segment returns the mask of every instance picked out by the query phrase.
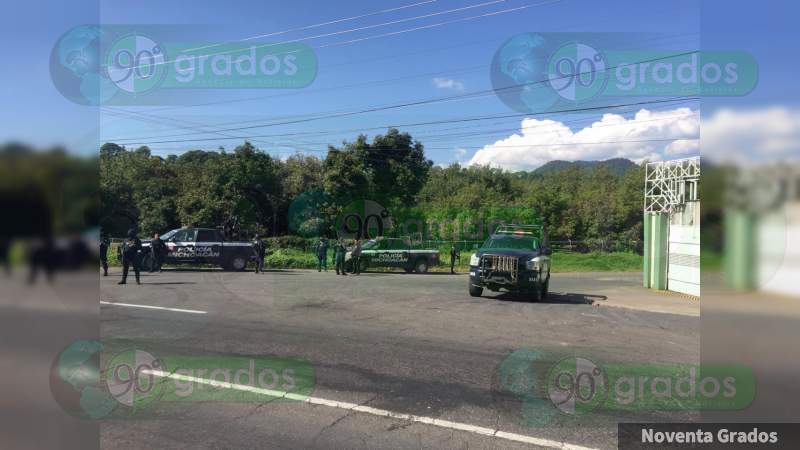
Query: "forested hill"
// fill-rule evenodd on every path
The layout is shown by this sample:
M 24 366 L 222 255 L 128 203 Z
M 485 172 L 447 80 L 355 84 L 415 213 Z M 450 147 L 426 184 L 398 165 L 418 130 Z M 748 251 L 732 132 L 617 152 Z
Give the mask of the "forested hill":
M 628 171 L 639 168 L 632 160 L 621 158 L 614 158 L 602 161 L 572 161 L 554 160 L 547 163 L 532 171 L 525 173 L 531 177 L 536 177 L 551 173 L 558 172 L 571 168 L 588 169 L 601 168 L 605 168 L 612 173 L 618 176 L 624 176 Z

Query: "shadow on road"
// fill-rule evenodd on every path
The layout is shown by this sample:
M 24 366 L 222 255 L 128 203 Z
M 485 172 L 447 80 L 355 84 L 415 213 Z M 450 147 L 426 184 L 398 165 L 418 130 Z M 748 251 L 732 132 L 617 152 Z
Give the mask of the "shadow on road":
M 549 292 L 547 298 L 541 300 L 536 303 L 567 304 L 584 304 L 591 305 L 599 301 L 605 301 L 608 296 L 574 293 L 563 293 Z M 517 293 L 502 293 L 493 298 L 505 301 L 530 302 L 530 296 Z

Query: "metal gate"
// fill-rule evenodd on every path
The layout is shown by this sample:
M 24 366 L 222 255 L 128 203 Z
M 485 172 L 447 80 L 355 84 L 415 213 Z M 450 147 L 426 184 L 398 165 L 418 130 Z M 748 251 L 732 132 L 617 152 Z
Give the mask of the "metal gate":
M 660 290 L 667 289 L 700 297 L 700 203 L 699 192 L 700 170 L 700 157 L 693 157 L 679 160 L 649 163 L 645 167 L 645 184 L 644 227 L 645 231 L 644 272 L 644 286 Z
M 668 247 L 667 289 L 695 296 L 700 296 L 700 243 L 699 202 L 687 202 L 684 210 L 671 213 L 669 230 Z

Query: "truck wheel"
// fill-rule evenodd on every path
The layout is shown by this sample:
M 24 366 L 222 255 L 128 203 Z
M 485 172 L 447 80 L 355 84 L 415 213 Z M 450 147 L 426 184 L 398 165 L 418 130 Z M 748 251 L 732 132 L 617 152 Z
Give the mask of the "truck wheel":
M 470 284 L 469 285 L 469 292 L 470 296 L 475 297 L 479 297 L 482 295 L 483 289 L 482 287 L 477 286 Z
M 405 267 L 403 268 L 406 273 L 412 273 L 414 269 L 411 267 Z
M 426 273 L 428 269 L 428 264 L 426 259 L 422 258 L 416 261 L 415 266 L 414 268 L 415 272 L 422 274 L 422 273 Z
M 244 256 L 233 256 L 223 267 L 228 270 L 235 271 L 243 271 L 246 267 L 247 261 Z

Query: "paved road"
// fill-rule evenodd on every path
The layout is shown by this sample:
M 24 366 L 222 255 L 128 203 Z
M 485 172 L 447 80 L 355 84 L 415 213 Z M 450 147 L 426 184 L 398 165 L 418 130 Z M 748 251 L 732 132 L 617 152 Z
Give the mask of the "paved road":
M 638 274 L 553 274 L 550 300 L 532 304 L 510 295 L 469 297 L 466 276 L 373 273 L 344 277 L 310 271 L 275 271 L 264 274 L 174 270 L 143 276 L 143 285 L 116 286 L 117 274 L 101 280 L 101 300 L 110 303 L 101 307 L 101 336 L 107 340 L 120 340 L 158 355 L 267 357 L 302 357 L 313 365 L 317 379 L 311 402 L 287 400 L 237 403 L 203 402 L 155 402 L 134 419 L 106 421 L 102 424 L 101 445 L 108 448 L 180 447 L 301 448 L 527 448 L 565 443 L 596 448 L 616 447 L 616 422 L 626 418 L 598 412 L 577 416 L 531 407 L 531 398 L 507 392 L 509 355 L 542 355 L 548 362 L 575 353 L 602 364 L 625 362 L 698 363 L 700 318 L 604 306 L 603 302 L 623 289 L 633 293 L 641 281 Z M 689 412 L 653 414 L 651 420 L 686 420 L 693 416 Z M 174 309 L 146 309 L 118 303 Z

